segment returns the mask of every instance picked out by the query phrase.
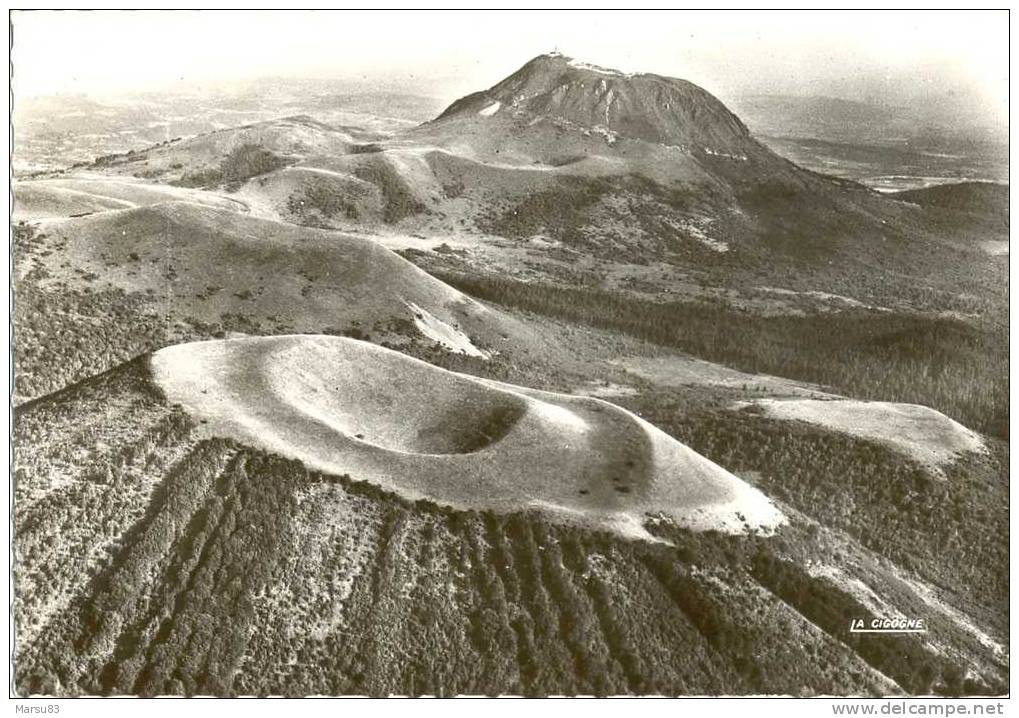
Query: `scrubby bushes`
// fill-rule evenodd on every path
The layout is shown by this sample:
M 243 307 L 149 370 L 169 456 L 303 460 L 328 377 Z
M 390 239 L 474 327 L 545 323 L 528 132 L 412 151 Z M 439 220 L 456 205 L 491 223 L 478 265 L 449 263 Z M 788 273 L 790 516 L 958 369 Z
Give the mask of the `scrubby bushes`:
M 842 647 L 849 619 L 870 616 L 842 590 L 813 578 L 784 553 L 785 540 L 664 530 L 670 544 L 622 540 L 610 534 L 550 523 L 541 515 L 457 511 L 426 501 L 410 502 L 365 482 L 306 471 L 299 464 L 223 441 L 205 441 L 165 468 L 150 507 L 110 551 L 107 567 L 58 619 L 67 626 L 20 664 L 19 686 L 48 692 L 72 685 L 88 692 L 354 694 L 518 693 L 527 695 L 649 693 L 680 694 L 875 691 L 873 679 L 859 673 L 858 657 L 846 648 L 817 652 L 798 643 L 809 618 Z M 960 682 L 963 673 L 919 644 L 876 640 L 851 644 L 868 662 L 912 690 L 977 691 L 987 687 Z M 325 486 L 357 500 L 350 510 L 359 523 L 341 524 L 318 543 L 304 540 L 322 528 L 316 524 L 293 525 L 300 501 L 316 501 Z M 44 402 L 21 417 L 18 432 L 22 441 L 48 441 L 40 433 L 55 420 Z M 335 573 L 351 544 L 335 531 L 364 533 L 364 560 Z M 307 591 L 293 562 L 320 561 L 312 576 L 329 584 Z M 148 433 L 155 445 L 180 441 L 175 418 Z M 773 614 L 758 583 L 802 613 Z M 255 606 L 269 596 L 291 597 L 271 612 Z M 111 386 L 91 394 L 123 401 L 124 386 Z M 147 442 L 132 448 L 133 462 L 148 462 Z M 61 403 L 71 421 L 81 394 Z
M 166 343 L 165 322 L 147 310 L 145 297 L 110 289 L 96 291 L 65 288 L 58 293 L 41 290 L 30 281 L 20 281 L 15 288 L 14 329 L 15 389 L 19 399 L 42 395 L 105 370 Z M 83 331 L 80 321 L 81 316 L 105 319 L 101 331 Z
M 361 213 L 353 197 L 346 192 L 341 192 L 324 184 L 312 182 L 305 186 L 301 193 L 292 195 L 287 200 L 287 210 L 292 214 L 302 216 L 306 214 L 309 210 L 318 212 L 323 218 L 328 219 L 339 216 L 352 221 L 359 220 Z M 350 189 L 351 194 L 357 190 Z
M 1008 566 L 1007 444 L 993 441 L 988 457 L 971 457 L 947 469 L 948 478 L 932 477 L 928 471 L 891 449 L 853 437 L 796 422 L 778 421 L 742 411 L 699 409 L 665 392 L 618 401 L 702 454 L 733 472 L 755 472 L 764 492 L 790 504 L 831 529 L 842 530 L 876 552 L 940 585 L 971 587 L 987 606 L 1003 606 L 1007 600 L 1009 581 L 1003 567 Z
M 926 647 L 917 635 L 851 634 L 848 629 L 852 621 L 876 618 L 869 609 L 849 594 L 812 576 L 799 565 L 762 552 L 752 567 L 753 575 L 778 596 L 788 602 L 819 627 L 846 642 L 871 665 L 892 679 L 910 693 L 923 695 L 934 693 L 957 695 L 968 692 L 998 692 L 975 683 L 965 684 L 963 669 Z
M 276 170 L 286 165 L 285 159 L 256 144 L 245 143 L 232 150 L 221 163 L 220 168 L 224 181 L 231 183 L 240 183 L 250 178 Z
M 192 188 L 199 188 L 212 187 L 219 184 L 223 179 L 223 172 L 217 167 L 184 173 L 179 179 L 171 182 L 171 185 Z
M 923 404 L 943 412 L 972 429 L 1004 438 L 1008 436 L 1008 337 L 950 318 L 866 311 L 806 316 L 755 316 L 722 305 L 693 302 L 656 302 L 596 289 L 574 288 L 494 278 L 435 272 L 440 279 L 475 297 L 572 321 L 622 332 L 752 373 L 765 373 L 834 387 L 837 391 L 859 398 Z
M 376 143 L 366 143 L 364 144 L 355 144 L 350 147 L 351 154 L 367 154 L 380 153 L 385 149 Z
M 584 244 L 583 229 L 591 219 L 589 209 L 613 189 L 613 184 L 607 180 L 569 177 L 558 178 L 553 189 L 530 194 L 506 209 L 493 209 L 478 218 L 477 225 L 483 232 L 511 238 L 525 238 L 544 232 L 554 239 L 570 245 Z
M 257 144 L 246 143 L 238 146 L 223 158 L 218 166 L 184 173 L 179 180 L 172 183 L 178 186 L 191 187 L 208 187 L 226 183 L 228 189 L 235 190 L 246 180 L 275 170 L 287 165 L 287 160 Z
M 353 171 L 356 177 L 375 185 L 379 188 L 384 199 L 383 220 L 387 223 L 393 223 L 398 222 L 406 217 L 424 212 L 427 208 L 415 197 L 411 189 L 401 177 L 391 168 L 382 163 L 369 162 L 359 166 Z

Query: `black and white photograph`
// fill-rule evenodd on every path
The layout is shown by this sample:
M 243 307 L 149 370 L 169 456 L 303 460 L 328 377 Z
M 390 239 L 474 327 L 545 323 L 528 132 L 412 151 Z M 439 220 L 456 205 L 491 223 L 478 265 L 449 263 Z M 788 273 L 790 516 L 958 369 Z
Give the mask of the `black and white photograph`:
M 9 605 L 9 714 L 137 715 L 138 703 L 73 698 L 610 697 L 713 698 L 653 705 L 665 715 L 716 715 L 722 700 L 782 697 L 803 715 L 873 714 L 1006 715 L 1010 690 L 1009 10 L 372 10 L 10 10 Z M 338 716 L 332 700 L 275 705 L 196 700 L 164 710 L 305 712 Z

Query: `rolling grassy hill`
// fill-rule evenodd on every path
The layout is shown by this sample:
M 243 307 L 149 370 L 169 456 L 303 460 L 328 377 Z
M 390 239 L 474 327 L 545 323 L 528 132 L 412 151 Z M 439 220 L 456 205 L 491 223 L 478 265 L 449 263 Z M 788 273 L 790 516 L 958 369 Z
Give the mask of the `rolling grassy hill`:
M 15 297 L 18 391 L 22 398 L 39 395 L 107 369 L 138 354 L 179 340 L 209 338 L 229 332 L 260 334 L 298 332 L 348 334 L 396 343 L 419 340 L 439 343 L 453 350 L 472 346 L 470 336 L 487 345 L 500 344 L 512 336 L 523 346 L 533 341 L 523 326 L 450 288 L 370 239 L 262 220 L 228 210 L 181 202 L 171 202 L 16 228 Z
M 1008 393 L 1006 189 L 963 185 L 888 195 L 798 168 L 759 143 L 740 120 L 709 93 L 679 79 L 620 73 L 553 55 L 536 58 L 494 87 L 459 100 L 433 120 L 406 131 L 378 134 L 295 116 L 166 142 L 15 185 L 20 222 L 14 227 L 16 691 L 25 694 L 666 694 L 999 694 L 1008 691 Z M 925 619 L 924 635 L 854 635 L 850 622 L 893 616 Z M 712 381 L 673 381 L 679 365 Z
M 970 611 L 943 600 L 943 594 L 837 530 L 827 529 L 789 506 L 790 523 L 773 536 L 687 531 L 652 521 L 659 542 L 635 541 L 533 512 L 453 509 L 440 499 L 407 500 L 357 476 L 315 472 L 295 460 L 225 437 L 167 400 L 145 358 L 17 409 L 16 686 L 20 693 L 180 694 L 596 694 L 839 693 L 854 694 L 1000 692 L 1005 675 L 997 639 L 973 627 Z M 926 616 L 933 629 L 923 637 L 849 634 L 849 622 L 890 612 Z
M 580 282 L 597 283 L 620 269 L 657 265 L 690 271 L 702 283 L 741 290 L 762 285 L 805 291 L 821 289 L 880 304 L 911 302 L 915 287 L 928 287 L 947 295 L 977 295 L 998 303 L 1003 266 L 979 244 L 1007 240 L 1007 223 L 982 219 L 980 207 L 962 198 L 953 203 L 913 201 L 912 195 L 883 195 L 855 183 L 806 171 L 758 143 L 738 117 L 706 91 L 682 80 L 647 74 L 627 75 L 555 55 L 537 57 L 495 86 L 456 101 L 433 121 L 386 136 L 332 127 L 301 115 L 203 135 L 96 162 L 96 171 L 232 193 L 259 216 L 312 226 L 470 238 L 477 246 L 495 247 L 546 281 L 562 281 L 554 260 L 564 253 L 576 255 Z M 653 281 L 656 292 L 670 288 L 667 281 Z
M 303 335 L 184 344 L 158 351 L 153 357 L 154 376 L 169 398 L 204 420 L 211 435 L 232 438 L 299 459 L 310 467 L 336 474 L 352 473 L 411 499 L 428 498 L 452 507 L 545 511 L 567 522 L 614 530 L 626 536 L 650 538 L 642 525 L 649 514 L 676 526 L 723 532 L 771 531 L 785 520 L 764 496 L 629 413 L 597 399 L 544 392 L 444 371 L 369 343 L 342 338 Z
M 247 213 L 248 208 L 237 200 L 218 194 L 156 184 L 129 178 L 120 178 L 91 174 L 62 178 L 18 181 L 11 186 L 15 199 L 12 219 L 17 222 L 34 222 L 63 218 L 73 218 L 110 210 L 118 210 L 176 201 Z

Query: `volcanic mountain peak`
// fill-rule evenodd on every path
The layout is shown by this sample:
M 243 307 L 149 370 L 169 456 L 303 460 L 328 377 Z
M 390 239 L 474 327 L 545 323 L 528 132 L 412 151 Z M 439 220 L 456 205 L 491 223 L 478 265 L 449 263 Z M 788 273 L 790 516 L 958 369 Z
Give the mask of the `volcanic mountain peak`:
M 651 74 L 629 74 L 580 61 L 558 53 L 537 56 L 516 72 L 487 90 L 469 95 L 453 103 L 436 121 L 481 117 L 514 119 L 532 124 L 546 120 L 562 128 L 578 127 L 599 130 L 613 137 L 657 143 L 714 153 L 741 154 L 752 141 L 746 126 L 714 96 L 688 81 Z
M 579 60 L 565 55 L 556 51 L 535 57 L 531 62 L 557 63 L 560 64 L 564 62 L 570 67 L 599 74 L 621 77 L 634 77 L 635 73 L 624 73 L 618 70 L 607 68 Z

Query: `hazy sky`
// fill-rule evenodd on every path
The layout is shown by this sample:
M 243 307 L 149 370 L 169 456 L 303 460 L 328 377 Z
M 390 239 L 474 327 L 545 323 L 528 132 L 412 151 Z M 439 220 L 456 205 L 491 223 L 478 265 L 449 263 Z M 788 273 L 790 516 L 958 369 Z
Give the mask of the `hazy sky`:
M 226 81 L 267 76 L 366 78 L 448 99 L 492 85 L 534 55 L 557 48 L 569 56 L 628 71 L 646 71 L 686 78 L 723 97 L 743 93 L 823 94 L 851 99 L 914 100 L 951 93 L 977 98 L 989 111 L 1006 114 L 1008 86 L 1008 13 L 1003 11 L 967 12 L 906 11 L 818 12 L 490 12 L 44 12 L 14 13 L 14 92 L 30 95 L 63 92 L 103 93 L 164 88 L 179 83 Z

